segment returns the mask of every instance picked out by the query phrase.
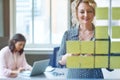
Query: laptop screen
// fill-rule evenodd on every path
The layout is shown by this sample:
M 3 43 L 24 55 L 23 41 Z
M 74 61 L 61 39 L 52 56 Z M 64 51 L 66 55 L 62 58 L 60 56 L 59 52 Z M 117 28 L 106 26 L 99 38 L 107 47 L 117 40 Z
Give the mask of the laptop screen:
M 36 61 L 35 61 L 33 65 L 33 68 L 31 72 L 30 76 L 38 75 L 44 72 L 49 63 L 49 59 L 44 60 Z

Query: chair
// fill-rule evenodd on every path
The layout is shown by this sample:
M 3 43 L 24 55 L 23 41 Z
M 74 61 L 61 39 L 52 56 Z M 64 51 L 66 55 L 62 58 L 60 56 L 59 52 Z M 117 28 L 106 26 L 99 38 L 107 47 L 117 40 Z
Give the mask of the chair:
M 59 49 L 59 47 L 54 47 L 53 53 L 50 57 L 50 59 L 49 66 L 56 67 L 57 67 L 56 63 L 56 59 L 57 53 Z

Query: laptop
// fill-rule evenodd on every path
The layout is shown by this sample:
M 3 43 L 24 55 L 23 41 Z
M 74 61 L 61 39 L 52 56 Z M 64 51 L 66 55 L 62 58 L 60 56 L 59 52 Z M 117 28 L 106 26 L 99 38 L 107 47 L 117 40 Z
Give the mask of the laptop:
M 27 76 L 34 76 L 39 75 L 45 72 L 45 70 L 47 67 L 49 63 L 49 59 L 44 60 L 36 61 L 35 61 L 33 65 L 33 67 L 32 71 L 24 71 L 19 74 L 21 74 Z

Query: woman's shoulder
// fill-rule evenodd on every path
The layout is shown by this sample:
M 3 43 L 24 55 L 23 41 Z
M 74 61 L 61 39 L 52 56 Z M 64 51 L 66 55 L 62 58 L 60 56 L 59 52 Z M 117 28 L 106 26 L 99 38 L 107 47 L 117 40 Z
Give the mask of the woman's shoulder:
M 76 27 L 72 27 L 66 31 L 67 34 L 73 36 L 78 34 L 78 28 Z
M 78 32 L 78 26 L 71 26 L 70 29 L 69 29 L 66 31 L 71 33 L 74 32 Z
M 10 47 L 6 46 L 2 48 L 1 51 L 4 50 L 8 50 L 9 48 Z
M 0 51 L 0 53 L 8 53 L 10 50 L 8 46 L 3 47 Z

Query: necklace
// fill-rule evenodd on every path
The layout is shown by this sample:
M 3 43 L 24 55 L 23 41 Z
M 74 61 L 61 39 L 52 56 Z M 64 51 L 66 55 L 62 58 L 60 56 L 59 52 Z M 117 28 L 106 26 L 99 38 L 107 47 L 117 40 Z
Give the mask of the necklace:
M 80 30 L 79 33 L 79 40 L 83 41 L 87 41 L 91 40 L 92 37 L 93 39 L 94 33 L 93 29 L 92 31 L 90 31 L 86 29 L 87 30 Z

